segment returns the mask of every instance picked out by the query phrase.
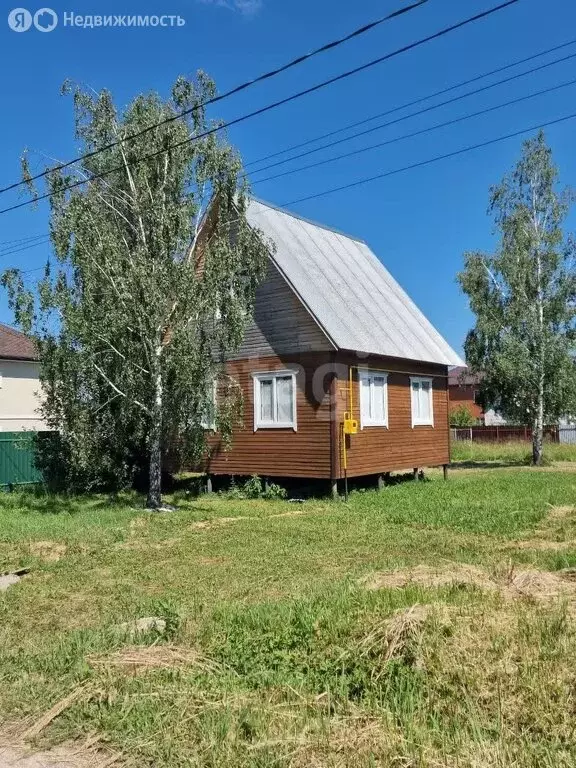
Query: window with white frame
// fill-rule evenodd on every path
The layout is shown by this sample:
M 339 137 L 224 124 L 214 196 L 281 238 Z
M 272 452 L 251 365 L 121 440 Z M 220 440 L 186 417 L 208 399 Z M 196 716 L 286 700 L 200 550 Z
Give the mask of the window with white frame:
M 297 426 L 296 411 L 296 373 L 292 371 L 276 371 L 272 372 L 253 374 L 254 382 L 254 431 L 263 428 L 291 428 L 296 431 Z
M 433 387 L 431 378 L 423 377 L 411 377 L 411 398 L 412 426 L 426 425 L 433 426 Z
M 360 398 L 360 425 L 362 429 L 371 426 L 381 426 L 388 427 L 388 405 L 387 382 L 387 373 L 365 370 L 359 370 Z
M 207 386 L 207 400 L 203 409 L 201 420 L 201 426 L 204 430 L 211 431 L 216 431 L 216 419 L 217 397 L 217 381 L 215 377 Z

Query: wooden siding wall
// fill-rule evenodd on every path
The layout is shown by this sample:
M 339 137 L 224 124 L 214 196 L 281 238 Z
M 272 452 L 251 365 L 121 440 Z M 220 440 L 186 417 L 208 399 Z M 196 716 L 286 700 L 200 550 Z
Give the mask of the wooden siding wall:
M 338 390 L 338 414 L 341 422 L 347 407 L 347 383 L 346 378 L 349 365 L 371 368 L 388 372 L 388 427 L 367 427 L 348 437 L 348 476 L 357 476 L 430 466 L 438 466 L 449 462 L 449 438 L 447 379 L 447 367 L 395 359 L 338 355 L 338 362 L 342 364 L 339 371 Z M 410 375 L 433 376 L 433 406 L 434 426 L 420 426 L 412 427 Z M 360 408 L 358 372 L 353 370 L 354 415 L 360 426 Z M 341 449 L 339 451 L 340 476 L 343 476 Z
M 236 360 L 247 358 L 297 354 L 313 351 L 332 350 L 331 344 L 274 265 L 270 261 L 266 278 L 259 286 L 256 293 L 254 317 L 247 331 L 242 347 L 230 358 Z
M 330 353 L 309 353 L 290 356 L 261 358 L 252 360 L 231 361 L 227 365 L 227 371 L 240 385 L 244 400 L 243 426 L 234 430 L 231 449 L 227 451 L 220 446 L 216 438 L 212 444 L 212 455 L 206 469 L 213 474 L 239 475 L 282 476 L 312 478 L 329 478 L 331 470 L 330 411 L 331 357 Z M 253 372 L 293 369 L 297 371 L 297 431 L 290 429 L 259 429 L 254 433 Z

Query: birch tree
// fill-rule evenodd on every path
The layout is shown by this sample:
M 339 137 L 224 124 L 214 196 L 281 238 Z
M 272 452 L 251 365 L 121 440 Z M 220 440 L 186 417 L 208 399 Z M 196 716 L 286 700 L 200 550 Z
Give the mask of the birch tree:
M 531 425 L 533 429 L 533 462 L 536 466 L 542 462 L 543 429 L 546 422 L 555 423 L 562 416 L 576 412 L 576 370 L 574 360 L 576 352 L 576 276 L 574 239 L 564 235 L 562 227 L 569 209 L 570 197 L 568 191 L 558 192 L 558 174 L 544 136 L 542 132 L 525 142 L 521 158 L 511 173 L 491 190 L 489 213 L 493 215 L 500 238 L 495 254 L 472 252 L 465 254 L 465 269 L 459 276 L 460 285 L 467 295 L 476 319 L 475 327 L 468 333 L 465 345 L 467 362 L 474 371 L 482 373 L 481 392 L 485 407 L 492 407 L 518 423 Z
M 144 454 L 148 463 L 148 506 L 161 506 L 161 467 L 166 450 L 183 458 L 198 457 L 204 447 L 206 422 L 216 422 L 223 436 L 230 433 L 234 387 L 224 377 L 222 365 L 226 355 L 240 344 L 251 311 L 255 288 L 264 270 L 266 246 L 259 232 L 250 228 L 244 215 L 247 201 L 240 158 L 220 132 L 194 139 L 217 124 L 207 118 L 203 103 L 215 94 L 215 85 L 201 72 L 194 81 L 178 78 L 167 101 L 154 94 L 140 95 L 120 114 L 108 90 L 95 94 L 73 87 L 75 130 L 80 155 L 88 156 L 70 168 L 51 170 L 45 178 L 50 197 L 50 230 L 54 256 L 36 290 L 29 290 L 20 271 L 8 270 L 3 277 L 18 324 L 36 340 L 40 353 L 44 417 L 50 428 L 58 430 L 70 484 L 81 488 L 128 483 Z M 220 376 L 218 406 L 214 405 L 212 381 Z M 148 133 L 142 130 L 163 120 L 168 121 Z M 183 110 L 192 110 L 186 119 L 173 119 Z M 30 178 L 25 159 L 24 178 Z

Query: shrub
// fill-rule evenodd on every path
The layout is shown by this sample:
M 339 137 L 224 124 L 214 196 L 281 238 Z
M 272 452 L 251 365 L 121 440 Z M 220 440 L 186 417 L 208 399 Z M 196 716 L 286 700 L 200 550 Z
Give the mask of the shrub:
M 466 406 L 463 404 L 451 410 L 450 415 L 450 424 L 454 427 L 466 427 L 475 426 L 478 422 L 471 412 Z

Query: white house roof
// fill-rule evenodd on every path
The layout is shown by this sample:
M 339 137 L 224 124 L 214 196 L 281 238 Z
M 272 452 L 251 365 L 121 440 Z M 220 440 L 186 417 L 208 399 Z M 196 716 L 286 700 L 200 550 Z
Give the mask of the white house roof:
M 253 199 L 248 205 L 247 218 L 250 225 L 261 230 L 276 246 L 272 259 L 294 291 L 310 312 L 336 348 L 371 354 L 416 360 L 448 365 L 464 365 L 462 360 L 432 325 L 364 242 L 311 222 L 264 202 Z

